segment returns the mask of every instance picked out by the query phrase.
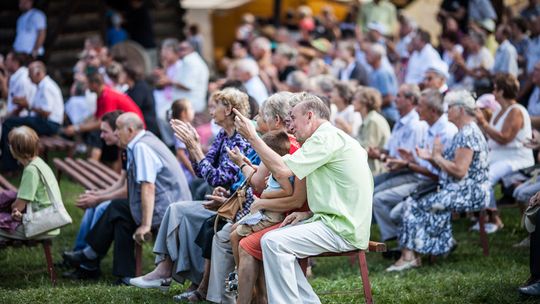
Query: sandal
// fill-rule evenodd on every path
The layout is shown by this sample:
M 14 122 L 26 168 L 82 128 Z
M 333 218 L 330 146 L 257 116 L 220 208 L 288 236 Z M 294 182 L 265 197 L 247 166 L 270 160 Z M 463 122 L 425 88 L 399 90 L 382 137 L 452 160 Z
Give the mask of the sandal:
M 191 291 L 187 291 L 178 295 L 173 296 L 173 300 L 177 302 L 187 302 L 191 303 L 200 302 L 205 300 L 205 296 L 204 296 L 197 290 L 193 290 Z

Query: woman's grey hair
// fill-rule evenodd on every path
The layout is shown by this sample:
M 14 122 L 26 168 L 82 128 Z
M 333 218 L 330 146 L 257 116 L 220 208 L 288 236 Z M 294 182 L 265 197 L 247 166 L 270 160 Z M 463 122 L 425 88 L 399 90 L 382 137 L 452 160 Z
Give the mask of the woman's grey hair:
M 275 119 L 277 115 L 283 123 L 289 115 L 289 112 L 291 108 L 289 101 L 294 95 L 293 93 L 282 91 L 284 92 L 279 92 L 272 95 L 262 104 L 261 111 L 264 120 L 267 121 L 271 119 Z
M 313 84 L 317 87 L 319 87 L 322 92 L 329 93 L 333 91 L 335 82 L 336 81 L 334 77 L 330 75 L 318 75 L 313 78 Z
M 427 89 L 421 92 L 421 97 L 424 98 L 428 106 L 438 112 L 438 114 L 443 114 L 445 110 L 445 108 L 443 102 L 442 95 L 438 90 L 434 89 Z
M 467 114 L 471 116 L 475 116 L 476 106 L 476 102 L 474 98 L 471 93 L 465 90 L 458 90 L 454 91 L 451 91 L 446 94 L 444 98 L 444 102 L 448 105 L 448 107 L 454 106 L 458 106 L 464 109 Z
M 292 60 L 296 57 L 298 53 L 296 49 L 292 47 L 287 44 L 283 43 L 279 44 L 275 51 L 276 53 L 290 60 Z

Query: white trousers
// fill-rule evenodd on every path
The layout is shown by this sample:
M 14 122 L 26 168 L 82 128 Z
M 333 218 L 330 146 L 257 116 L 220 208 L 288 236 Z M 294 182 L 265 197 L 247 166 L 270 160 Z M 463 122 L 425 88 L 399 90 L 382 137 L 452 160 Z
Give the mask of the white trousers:
M 313 290 L 303 273 L 297 259 L 321 254 L 327 252 L 343 252 L 356 249 L 327 226 L 321 220 L 309 223 L 289 226 L 269 232 L 263 236 L 261 242 L 268 299 L 269 304 L 280 303 L 321 303 L 318 297 Z

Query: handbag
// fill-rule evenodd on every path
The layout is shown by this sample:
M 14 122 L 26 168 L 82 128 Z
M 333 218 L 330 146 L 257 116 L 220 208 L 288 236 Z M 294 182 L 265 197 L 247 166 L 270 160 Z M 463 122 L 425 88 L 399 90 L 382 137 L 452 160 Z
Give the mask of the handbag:
M 36 166 L 38 170 L 41 180 L 45 186 L 48 196 L 52 203 L 52 205 L 37 211 L 33 211 L 30 205 L 27 206 L 27 210 L 22 219 L 26 238 L 30 238 L 64 226 L 72 223 L 72 219 L 65 208 L 60 198 L 56 197 L 53 193 L 49 183 L 44 177 L 40 169 Z
M 524 213 L 524 223 L 526 230 L 530 233 L 531 233 L 535 232 L 536 224 L 536 218 L 537 214 L 540 209 L 540 205 L 535 205 L 533 206 L 528 206 Z
M 246 193 L 249 186 L 250 181 L 256 171 L 255 169 L 244 181 L 230 197 L 221 205 L 217 211 L 216 218 L 214 224 L 214 229 L 216 233 L 220 221 L 223 220 L 230 222 L 232 222 L 237 212 L 241 209 L 243 205 L 246 200 Z

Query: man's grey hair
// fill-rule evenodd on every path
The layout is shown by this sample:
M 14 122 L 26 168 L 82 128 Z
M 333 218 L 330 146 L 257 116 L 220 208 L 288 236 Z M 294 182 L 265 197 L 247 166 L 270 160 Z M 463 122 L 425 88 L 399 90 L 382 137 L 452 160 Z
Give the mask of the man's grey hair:
M 303 113 L 307 113 L 309 111 L 313 112 L 317 117 L 326 120 L 330 120 L 330 109 L 320 98 L 315 95 L 305 92 L 295 94 L 291 99 L 292 103 L 296 106 L 301 106 Z
M 122 128 L 131 128 L 135 130 L 140 130 L 144 129 L 144 124 L 141 118 L 136 114 L 132 112 L 128 112 L 121 115 L 117 118 L 117 123 L 118 125 L 118 121 L 122 126 Z
M 304 72 L 300 71 L 295 71 L 290 73 L 287 77 L 285 82 L 288 87 L 300 90 L 305 87 L 307 80 L 308 82 L 308 78 L 307 76 Z
M 253 59 L 245 58 L 246 59 L 241 59 L 237 61 L 235 65 L 238 70 L 249 73 L 252 77 L 260 75 L 259 74 L 259 68 L 257 64 Z
M 261 112 L 265 121 L 267 121 L 271 119 L 275 119 L 277 115 L 283 123 L 289 115 L 289 112 L 291 108 L 289 101 L 295 94 L 289 92 L 283 91 L 284 92 L 279 92 L 272 95 L 262 104 L 261 108 Z
M 404 84 L 401 86 L 405 88 L 405 97 L 411 99 L 413 104 L 415 105 L 418 104 L 421 92 L 417 84 Z
M 285 43 L 280 43 L 282 44 L 279 44 L 275 51 L 276 53 L 277 54 L 282 56 L 288 59 L 288 60 L 292 60 L 296 57 L 298 53 L 296 49 Z
M 174 38 L 168 38 L 162 41 L 161 47 L 162 49 L 167 48 L 172 49 L 175 53 L 179 52 L 179 46 L 180 44 L 178 39 Z
M 427 89 L 423 91 L 422 90 L 421 96 L 425 101 L 430 108 L 434 110 L 439 114 L 441 115 L 444 113 L 445 109 L 443 102 L 442 94 L 437 90 L 435 89 Z
M 476 102 L 474 98 L 471 93 L 466 90 L 457 90 L 455 91 L 451 91 L 446 94 L 444 98 L 444 102 L 449 106 L 447 107 L 454 106 L 458 106 L 464 109 L 467 114 L 474 117 L 476 109 Z
M 336 80 L 333 76 L 329 75 L 319 75 L 312 78 L 313 80 L 312 84 L 316 87 L 320 88 L 321 92 L 329 93 L 333 91 L 335 82 Z
M 265 50 L 268 51 L 272 50 L 271 49 L 271 41 L 264 37 L 259 37 L 254 40 L 253 39 L 252 45 Z
M 372 44 L 369 49 L 370 52 L 375 55 L 379 58 L 384 58 L 386 55 L 386 51 L 384 46 L 380 44 L 376 43 L 377 44 Z

